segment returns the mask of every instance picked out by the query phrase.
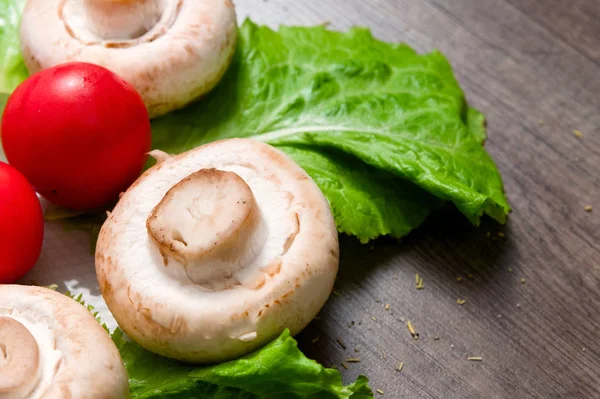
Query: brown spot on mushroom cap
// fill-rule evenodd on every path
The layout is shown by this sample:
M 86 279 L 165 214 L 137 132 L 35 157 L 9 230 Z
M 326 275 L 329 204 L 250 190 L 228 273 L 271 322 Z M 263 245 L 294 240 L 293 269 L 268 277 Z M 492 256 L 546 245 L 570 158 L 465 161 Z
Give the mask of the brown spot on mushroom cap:
M 293 216 L 293 228 L 291 232 L 287 238 L 283 246 L 283 254 L 284 254 L 288 251 L 292 244 L 297 234 L 299 233 L 300 229 L 300 222 L 299 218 L 298 213 L 294 213 Z
M 35 56 L 32 52 L 29 46 L 23 45 L 21 48 L 21 52 L 24 60 L 31 74 L 36 73 L 42 70 L 42 67 L 40 62 Z
M 287 297 L 294 294 L 295 292 L 294 290 L 290 290 L 281 297 L 282 300 L 286 299 Z
M 282 261 L 278 258 L 266 266 L 260 269 L 263 272 L 267 274 L 271 277 L 272 277 L 279 273 L 281 269 L 282 263 Z
M 235 314 L 231 316 L 231 320 L 235 320 L 244 319 L 248 317 L 249 315 L 249 310 L 245 310 L 245 311 L 239 314 Z

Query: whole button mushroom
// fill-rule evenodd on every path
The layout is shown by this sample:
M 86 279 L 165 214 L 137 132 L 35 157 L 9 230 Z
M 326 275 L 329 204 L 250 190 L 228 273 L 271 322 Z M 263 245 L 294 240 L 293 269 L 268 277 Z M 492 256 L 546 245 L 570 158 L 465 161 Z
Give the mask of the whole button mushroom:
M 42 398 L 65 399 L 119 399 L 128 397 L 128 380 L 126 372 L 117 349 L 106 332 L 87 309 L 66 296 L 46 288 L 20 285 L 0 285 L 0 397 L 8 399 L 35 399 Z
M 96 272 L 103 296 L 118 323 L 132 339 L 147 349 L 161 355 L 193 363 L 212 363 L 237 358 L 273 340 L 287 327 L 293 335 L 303 329 L 317 314 L 331 293 L 338 268 L 339 247 L 336 227 L 327 201 L 312 179 L 285 154 L 269 145 L 246 139 L 229 139 L 208 144 L 174 157 L 158 152 L 152 153 L 159 162 L 145 173 L 123 196 L 101 229 L 96 252 Z
M 70 61 L 82 61 L 100 65 L 112 71 L 134 86 L 142 96 L 152 118 L 182 107 L 211 90 L 218 82 L 228 67 L 235 49 L 237 26 L 235 11 L 231 0 L 27 0 L 20 27 L 21 50 L 28 70 L 32 73 Z

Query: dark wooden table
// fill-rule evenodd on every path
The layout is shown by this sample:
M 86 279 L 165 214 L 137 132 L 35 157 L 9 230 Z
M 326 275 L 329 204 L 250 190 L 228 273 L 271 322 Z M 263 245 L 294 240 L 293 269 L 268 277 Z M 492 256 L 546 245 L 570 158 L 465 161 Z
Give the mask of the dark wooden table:
M 380 239 L 370 248 L 349 239 L 342 239 L 342 260 L 336 296 L 332 296 L 321 315 L 299 337 L 305 353 L 327 365 L 337 365 L 347 381 L 361 373 L 368 374 L 373 389 L 382 389 L 386 398 L 600 398 L 600 0 L 302 0 L 236 0 L 240 18 L 250 15 L 255 21 L 274 26 L 280 24 L 311 25 L 330 21 L 332 28 L 344 30 L 354 24 L 370 27 L 376 37 L 389 41 L 404 41 L 424 53 L 439 48 L 450 60 L 470 102 L 487 114 L 489 131 L 487 148 L 499 166 L 513 210 L 506 227 L 487 221 L 479 229 L 472 227 L 452 208 L 433 215 L 425 225 L 400 243 Z M 413 340 L 404 321 L 411 320 L 421 339 Z M 425 290 L 415 290 L 415 272 L 424 278 Z M 346 363 L 347 371 L 340 364 L 350 357 L 360 358 L 360 363 Z M 482 356 L 482 361 L 468 361 L 468 356 Z M 591 213 L 583 209 L 588 203 L 595 207 Z M 579 139 L 572 130 L 580 130 L 585 136 Z M 405 363 L 401 372 L 395 371 L 400 361 Z M 342 339 L 347 349 L 343 349 L 335 340 Z M 458 297 L 467 301 L 460 307 Z

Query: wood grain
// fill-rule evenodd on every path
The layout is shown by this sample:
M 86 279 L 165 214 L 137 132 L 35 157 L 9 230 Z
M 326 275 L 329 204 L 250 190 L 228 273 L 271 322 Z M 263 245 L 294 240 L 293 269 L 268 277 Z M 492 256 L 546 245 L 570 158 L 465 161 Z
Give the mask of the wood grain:
M 332 28 L 344 30 L 353 25 L 368 26 L 379 39 L 406 42 L 423 53 L 438 48 L 449 58 L 470 102 L 487 114 L 489 130 L 488 148 L 503 175 L 509 200 L 514 209 L 505 227 L 487 221 L 479 228 L 472 228 L 454 209 L 444 209 L 401 243 L 380 239 L 371 249 L 348 238 L 342 240 L 342 262 L 337 289 L 321 314 L 299 337 L 304 352 L 325 364 L 339 367 L 347 381 L 361 373 L 369 376 L 373 389 L 381 389 L 388 398 L 600 398 L 600 147 L 600 2 L 596 0 L 369 0 L 306 0 L 298 3 L 285 0 L 237 0 L 239 14 L 273 26 L 280 24 L 307 25 L 330 22 Z M 410 319 L 421 336 L 415 341 L 405 326 Z M 424 290 L 414 289 L 415 272 L 424 278 Z M 360 357 L 360 363 L 347 363 L 348 371 L 340 366 L 347 357 Z M 469 361 L 467 356 L 481 356 L 483 361 Z M 574 128 L 584 133 L 583 139 L 573 135 Z M 401 373 L 395 370 L 400 361 L 406 363 Z M 583 211 L 586 204 L 596 206 L 592 212 Z M 335 340 L 342 339 L 347 349 L 343 349 Z M 462 306 L 455 303 L 458 298 L 467 300 Z

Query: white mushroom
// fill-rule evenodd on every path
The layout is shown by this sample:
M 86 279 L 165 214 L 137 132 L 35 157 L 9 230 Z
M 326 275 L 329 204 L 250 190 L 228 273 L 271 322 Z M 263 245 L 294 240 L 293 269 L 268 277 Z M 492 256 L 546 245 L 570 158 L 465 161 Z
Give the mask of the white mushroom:
M 287 327 L 296 334 L 315 317 L 331 293 L 338 268 L 339 248 L 336 227 L 327 201 L 312 179 L 285 154 L 269 145 L 246 139 L 231 139 L 211 143 L 173 157 L 154 152 L 162 161 L 146 172 L 122 197 L 101 230 L 96 251 L 96 271 L 102 294 L 118 323 L 131 338 L 150 351 L 169 357 L 196 363 L 216 362 L 239 357 L 274 339 Z
M 89 62 L 103 66 L 119 75 L 134 86 L 142 96 L 152 118 L 182 107 L 211 90 L 218 82 L 228 67 L 235 48 L 237 25 L 234 7 L 231 0 L 28 0 L 22 16 L 20 32 L 21 46 L 26 66 L 31 73 L 69 61 Z
M 51 399 L 113 399 L 126 398 L 128 394 L 128 378 L 118 351 L 108 335 L 87 309 L 66 296 L 46 288 L 15 285 L 0 285 L 0 397 L 6 399 Z

